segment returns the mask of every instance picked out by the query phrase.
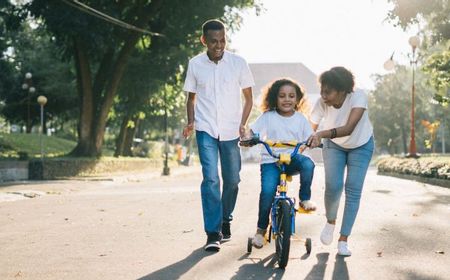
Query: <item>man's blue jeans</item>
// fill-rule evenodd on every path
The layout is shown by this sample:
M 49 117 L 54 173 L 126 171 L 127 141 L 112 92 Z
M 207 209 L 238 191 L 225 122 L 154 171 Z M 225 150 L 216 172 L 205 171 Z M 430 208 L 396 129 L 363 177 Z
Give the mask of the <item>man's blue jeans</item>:
M 280 169 L 277 163 L 268 163 L 266 164 L 261 164 L 260 168 L 261 174 L 261 189 L 259 201 L 259 210 L 257 227 L 261 229 L 267 229 L 269 222 L 269 218 L 272 202 L 273 202 L 280 179 Z M 289 175 L 295 175 L 300 174 L 300 184 L 299 197 L 301 201 L 311 199 L 311 186 L 313 178 L 315 165 L 309 157 L 299 154 L 292 158 L 291 163 L 286 168 L 286 173 Z
M 345 206 L 341 229 L 340 233 L 346 236 L 350 235 L 354 224 L 359 207 L 361 195 L 365 178 L 374 149 L 374 142 L 372 136 L 367 143 L 357 148 L 351 149 L 346 149 L 334 143 L 329 139 L 325 139 L 323 145 L 323 156 L 325 172 L 325 200 L 326 216 L 329 221 L 336 220 L 340 199 L 343 189 L 345 189 Z M 345 168 L 347 168 L 345 183 L 344 182 L 344 176 Z
M 238 144 L 238 139 L 227 141 L 221 141 L 212 137 L 208 133 L 201 131 L 196 131 L 196 136 L 203 177 L 201 185 L 201 194 L 204 224 L 204 229 L 207 234 L 221 232 L 222 223 L 231 221 L 233 217 L 232 215 L 236 202 L 238 191 L 238 184 L 240 181 L 239 173 L 241 168 L 241 161 L 240 150 Z M 223 184 L 223 191 L 221 196 L 220 187 L 220 182 L 218 170 L 218 161 L 220 157 L 221 173 Z

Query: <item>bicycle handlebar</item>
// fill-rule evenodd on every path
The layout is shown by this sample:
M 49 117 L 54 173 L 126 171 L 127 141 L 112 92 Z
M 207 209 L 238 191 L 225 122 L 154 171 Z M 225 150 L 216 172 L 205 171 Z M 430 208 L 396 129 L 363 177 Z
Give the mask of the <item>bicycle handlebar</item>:
M 270 155 L 275 158 L 279 159 L 280 157 L 279 155 L 275 155 L 271 147 L 276 147 L 280 148 L 285 147 L 294 147 L 294 149 L 290 156 L 291 158 L 298 153 L 299 148 L 304 145 L 308 146 L 307 141 L 299 142 L 291 141 L 287 142 L 279 141 L 273 141 L 269 140 L 265 141 L 260 140 L 259 135 L 260 134 L 253 134 L 251 138 L 246 140 L 240 140 L 239 143 L 242 146 L 246 146 L 250 147 L 259 144 L 263 144 L 269 154 Z M 318 147 L 322 148 L 323 144 L 322 144 Z

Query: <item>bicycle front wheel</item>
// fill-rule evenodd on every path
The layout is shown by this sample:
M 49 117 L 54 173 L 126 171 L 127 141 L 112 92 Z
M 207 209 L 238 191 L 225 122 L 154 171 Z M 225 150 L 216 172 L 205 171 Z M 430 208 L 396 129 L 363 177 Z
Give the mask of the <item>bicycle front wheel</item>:
M 289 257 L 290 246 L 291 228 L 291 209 L 289 202 L 286 200 L 280 200 L 277 205 L 276 210 L 276 223 L 278 227 L 278 232 L 276 235 L 276 252 L 278 259 L 278 264 L 280 268 L 285 268 L 287 265 Z

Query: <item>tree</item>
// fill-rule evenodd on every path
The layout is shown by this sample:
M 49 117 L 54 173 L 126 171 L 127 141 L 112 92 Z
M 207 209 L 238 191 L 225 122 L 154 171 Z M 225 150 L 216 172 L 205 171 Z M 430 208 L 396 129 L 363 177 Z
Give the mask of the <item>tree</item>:
M 72 57 L 75 64 L 77 80 L 77 88 L 80 100 L 79 143 L 71 154 L 81 156 L 100 156 L 108 116 L 112 107 L 129 58 L 137 46 L 140 39 L 148 41 L 148 51 L 159 50 L 169 47 L 174 48 L 191 48 L 196 44 L 199 33 L 199 27 L 205 19 L 223 17 L 225 7 L 234 7 L 228 11 L 233 15 L 238 15 L 239 9 L 252 6 L 254 0 L 230 0 L 198 2 L 193 0 L 187 1 L 175 0 L 170 2 L 161 0 L 109 1 L 110 0 L 83 1 L 83 3 L 114 17 L 137 27 L 164 34 L 166 37 L 156 37 L 128 30 L 84 13 L 69 6 L 63 1 L 35 0 L 23 6 L 34 18 L 42 20 L 46 27 L 55 37 L 55 43 L 63 47 L 68 57 Z M 171 57 L 167 56 L 165 60 L 169 61 Z
M 401 66 L 397 66 L 395 72 L 384 76 L 376 76 L 376 86 L 374 91 L 369 94 L 369 109 L 370 118 L 373 124 L 376 140 L 378 152 L 401 153 L 407 153 L 408 149 L 410 133 L 409 132 L 411 117 L 411 84 L 406 81 L 411 81 L 411 72 L 407 67 Z M 422 74 L 418 73 L 416 76 L 415 113 L 416 142 L 419 151 L 425 151 L 425 140 L 429 137 L 425 129 L 419 129 L 422 120 L 434 121 L 440 117 L 429 101 L 433 93 L 425 83 L 426 77 Z
M 418 0 L 388 0 L 394 4 L 393 8 L 389 13 L 388 17 L 394 25 L 398 25 L 405 29 L 414 24 L 425 24 L 422 32 L 426 41 L 421 45 L 425 48 L 423 70 L 429 74 L 429 83 L 438 91 L 433 98 L 442 105 L 447 106 L 450 99 L 450 75 L 450 42 L 450 2 L 447 0 L 430 0 L 426 1 Z
M 20 124 L 27 124 L 28 114 L 28 109 L 30 109 L 30 116 L 31 126 L 39 123 L 39 106 L 36 100 L 39 95 L 46 95 L 48 102 L 45 107 L 45 117 L 55 125 L 61 124 L 73 118 L 77 112 L 77 108 L 72 105 L 77 102 L 77 97 L 74 88 L 74 77 L 72 69 L 67 62 L 62 62 L 59 55 L 60 51 L 58 47 L 53 43 L 51 38 L 43 28 L 31 28 L 29 22 L 25 21 L 16 32 L 10 34 L 8 39 L 10 48 L 8 59 L 5 63 L 5 69 L 9 69 L 9 79 L 1 79 L 9 83 L 8 87 L 0 92 L 0 97 L 5 103 L 2 113 L 8 121 Z M 31 93 L 21 88 L 26 72 L 32 73 L 32 81 L 33 85 L 36 89 L 36 93 Z M 27 127 L 27 132 L 30 132 L 31 127 Z

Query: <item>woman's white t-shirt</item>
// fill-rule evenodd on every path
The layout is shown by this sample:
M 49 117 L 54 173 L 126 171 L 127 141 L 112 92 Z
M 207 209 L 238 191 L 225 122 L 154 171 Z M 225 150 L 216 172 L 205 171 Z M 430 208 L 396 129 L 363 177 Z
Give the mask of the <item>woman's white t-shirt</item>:
M 319 124 L 323 118 L 323 130 L 335 128 L 343 126 L 347 123 L 350 113 L 353 108 L 364 108 L 365 110 L 354 130 L 350 135 L 331 139 L 331 141 L 344 148 L 351 149 L 359 147 L 368 142 L 368 141 L 373 134 L 373 128 L 368 116 L 368 96 L 363 92 L 354 92 L 347 95 L 345 100 L 340 108 L 335 108 L 332 106 L 327 106 L 321 98 L 317 101 L 312 111 L 310 120 L 315 124 Z
M 258 118 L 250 127 L 253 132 L 259 134 L 261 139 L 265 140 L 284 141 L 297 141 L 299 142 L 306 141 L 313 132 L 310 124 L 304 115 L 296 111 L 292 116 L 286 117 L 280 115 L 275 111 L 268 111 L 259 116 Z M 268 154 L 265 147 L 261 146 L 261 164 L 277 162 L 277 160 Z M 293 148 L 276 148 L 275 151 L 277 154 L 282 153 L 291 153 Z

